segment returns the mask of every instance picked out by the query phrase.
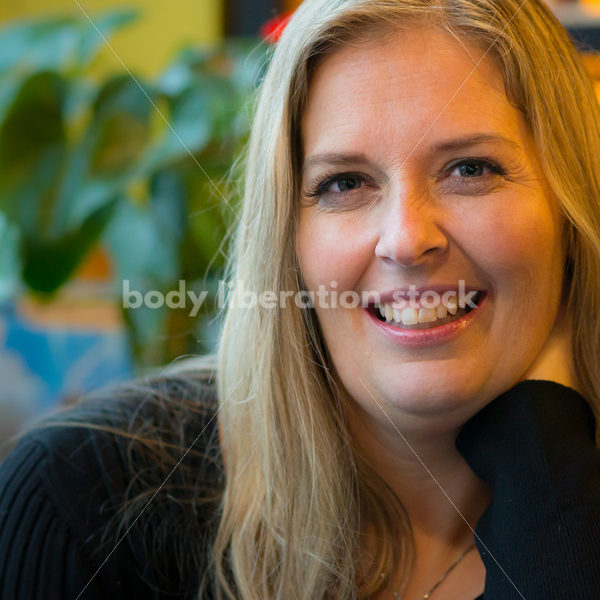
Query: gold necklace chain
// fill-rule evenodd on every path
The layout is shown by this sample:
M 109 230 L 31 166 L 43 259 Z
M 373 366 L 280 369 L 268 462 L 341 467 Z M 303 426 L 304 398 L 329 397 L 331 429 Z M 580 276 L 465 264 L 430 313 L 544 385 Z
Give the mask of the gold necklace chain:
M 440 578 L 424 596 L 422 600 L 428 600 L 437 587 L 444 581 L 447 576 L 461 561 L 468 552 L 475 546 L 475 542 L 473 542 L 456 560 L 443 574 Z M 398 592 L 394 590 L 391 591 L 393 595 L 396 600 L 402 600 L 402 598 Z M 382 579 L 386 577 L 383 573 L 379 575 Z

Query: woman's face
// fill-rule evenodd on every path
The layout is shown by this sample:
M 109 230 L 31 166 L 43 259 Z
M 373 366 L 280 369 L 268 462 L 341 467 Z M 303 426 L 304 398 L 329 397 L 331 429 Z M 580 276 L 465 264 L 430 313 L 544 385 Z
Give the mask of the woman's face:
M 315 308 L 331 360 L 344 387 L 368 414 L 387 422 L 378 405 L 404 419 L 406 426 L 422 429 L 425 421 L 433 430 L 459 426 L 486 403 L 514 385 L 536 357 L 555 322 L 559 309 L 563 264 L 560 240 L 561 217 L 537 163 L 536 149 L 520 112 L 508 102 L 500 72 L 489 57 L 473 68 L 484 52 L 475 45 L 462 44 L 438 30 L 412 29 L 381 45 L 350 45 L 321 61 L 314 74 L 301 130 L 304 155 L 301 204 L 296 249 L 307 290 L 335 290 L 339 306 L 335 308 L 315 294 Z M 466 289 L 485 290 L 485 296 L 467 318 L 442 327 L 433 321 L 424 297 L 405 294 L 406 324 L 381 322 L 371 307 L 340 307 L 341 292 L 388 292 L 413 289 L 423 291 L 459 290 L 461 279 Z M 423 325 L 409 325 L 421 306 Z M 426 302 L 435 302 L 435 295 L 429 295 Z

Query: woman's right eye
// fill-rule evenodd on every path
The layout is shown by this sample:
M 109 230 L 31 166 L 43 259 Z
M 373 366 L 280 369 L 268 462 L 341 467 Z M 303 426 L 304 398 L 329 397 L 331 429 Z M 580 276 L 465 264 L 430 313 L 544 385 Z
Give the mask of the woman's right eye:
M 361 180 L 358 176 L 350 175 L 348 176 L 343 176 L 335 178 L 335 179 L 329 183 L 334 188 L 329 191 L 342 192 L 351 191 L 360 187 L 361 187 Z
M 364 183 L 364 177 L 353 173 L 344 173 L 327 177 L 316 182 L 309 191 L 305 192 L 306 197 L 319 197 L 326 194 L 342 194 L 354 191 L 362 187 Z

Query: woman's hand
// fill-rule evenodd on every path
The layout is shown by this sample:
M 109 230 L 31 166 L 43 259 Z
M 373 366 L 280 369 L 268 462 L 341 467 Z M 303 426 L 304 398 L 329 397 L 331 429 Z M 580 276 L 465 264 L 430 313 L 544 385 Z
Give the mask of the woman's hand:
M 556 322 L 545 343 L 537 357 L 520 378 L 519 382 L 525 380 L 546 380 L 553 381 L 574 389 L 581 393 L 574 374 L 571 345 L 572 339 L 572 318 L 562 306 Z

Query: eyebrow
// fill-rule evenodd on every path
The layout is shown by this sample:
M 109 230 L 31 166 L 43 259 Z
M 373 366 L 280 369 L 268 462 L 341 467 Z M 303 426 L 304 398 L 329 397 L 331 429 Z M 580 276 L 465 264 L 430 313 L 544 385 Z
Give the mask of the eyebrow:
M 521 146 L 513 140 L 504 136 L 496 134 L 487 134 L 476 134 L 440 142 L 432 147 L 433 152 L 446 152 L 460 149 L 484 143 L 503 143 L 520 150 Z M 319 164 L 339 165 L 358 164 L 356 163 L 369 164 L 372 162 L 362 153 L 347 153 L 325 152 L 308 157 L 304 162 L 302 169 L 305 171 L 308 167 Z
M 504 136 L 497 134 L 487 134 L 476 134 L 442 142 L 434 146 L 434 150 L 439 151 L 445 151 L 459 149 L 465 147 L 483 143 L 503 143 L 511 146 L 517 149 L 521 149 L 521 146 L 513 140 Z

